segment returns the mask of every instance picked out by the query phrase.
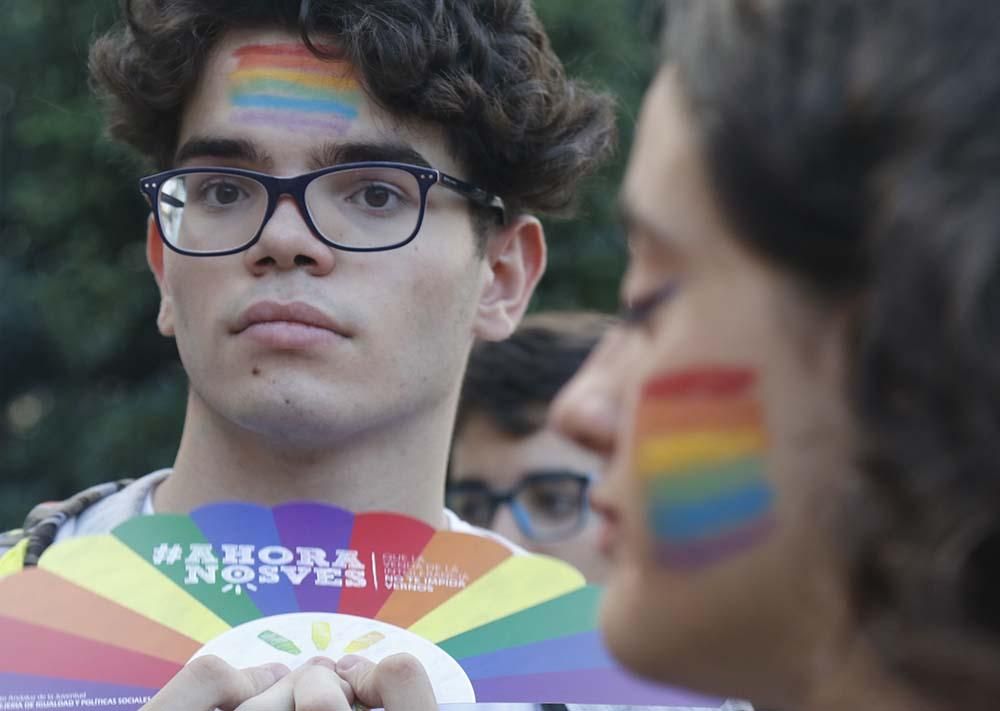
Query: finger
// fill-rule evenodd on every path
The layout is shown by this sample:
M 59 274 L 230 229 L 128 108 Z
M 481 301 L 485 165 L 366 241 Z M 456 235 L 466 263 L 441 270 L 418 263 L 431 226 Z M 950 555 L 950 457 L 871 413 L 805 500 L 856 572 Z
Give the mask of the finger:
M 319 656 L 309 660 L 306 664 L 313 664 L 325 667 L 333 673 L 343 694 L 349 703 L 353 703 L 355 695 L 353 689 L 350 684 L 339 675 L 336 671 L 337 663 L 331 658 Z
M 144 711 L 212 711 L 217 708 L 230 711 L 245 701 L 264 692 L 289 673 L 289 669 L 281 664 L 269 664 L 241 670 L 236 669 L 220 658 L 212 655 L 207 655 L 196 659 L 187 665 L 144 706 Z
M 321 657 L 317 657 L 304 664 L 261 694 L 240 705 L 237 711 L 350 711 L 349 699 L 353 699 L 353 692 L 349 684 L 337 675 L 333 660 Z
M 349 684 L 333 670 L 334 662 L 329 659 L 329 666 L 319 663 L 307 666 L 301 678 L 294 686 L 294 711 L 351 711 L 354 694 Z
M 429 677 L 417 658 L 409 654 L 396 654 L 384 659 L 376 665 L 369 660 L 353 655 L 342 657 L 337 663 L 337 672 L 354 690 L 356 701 L 370 708 L 382 707 L 387 711 L 438 711 L 438 706 Z

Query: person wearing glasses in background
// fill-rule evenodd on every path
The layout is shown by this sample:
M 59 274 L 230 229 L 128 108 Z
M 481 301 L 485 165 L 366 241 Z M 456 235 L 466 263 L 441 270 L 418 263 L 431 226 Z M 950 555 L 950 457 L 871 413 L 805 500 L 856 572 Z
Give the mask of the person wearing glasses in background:
M 32 564 L 51 541 L 106 532 L 133 515 L 186 512 L 211 502 L 234 499 L 268 505 L 297 500 L 327 502 L 354 511 L 404 512 L 438 529 L 479 532 L 443 507 L 450 439 L 465 364 L 474 339 L 501 340 L 513 332 L 545 267 L 546 245 L 538 215 L 568 210 L 579 180 L 603 161 L 615 141 L 613 101 L 567 78 L 528 0 L 389 0 L 375 8 L 366 0 L 134 0 L 124 3 L 126 22 L 95 41 L 89 58 L 93 78 L 107 104 L 110 134 L 138 151 L 155 168 L 138 186 L 151 208 L 146 237 L 148 261 L 161 296 L 157 328 L 175 342 L 190 384 L 183 433 L 173 465 L 129 484 L 106 484 L 62 506 L 40 507 L 21 532 L 0 540 L 0 570 Z M 241 672 L 211 658 L 188 666 L 149 705 L 154 709 L 267 708 L 346 708 L 353 701 L 392 710 L 436 708 L 426 675 L 412 656 L 379 664 L 308 665 L 293 673 L 272 667 Z
M 533 314 L 525 318 L 513 336 L 501 342 L 480 341 L 473 346 L 463 385 L 453 441 L 446 501 L 450 509 L 470 523 L 493 530 L 529 550 L 563 559 L 578 568 L 590 582 L 603 582 L 607 564 L 596 549 L 596 519 L 589 515 L 587 493 L 600 465 L 599 457 L 551 428 L 547 422 L 549 406 L 558 391 L 577 370 L 613 320 L 604 314 L 566 311 Z

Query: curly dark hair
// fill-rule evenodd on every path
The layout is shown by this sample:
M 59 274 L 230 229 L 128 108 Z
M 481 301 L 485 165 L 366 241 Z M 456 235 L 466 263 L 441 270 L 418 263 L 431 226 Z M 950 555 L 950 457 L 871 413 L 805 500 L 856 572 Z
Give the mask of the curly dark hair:
M 449 146 L 473 182 L 503 197 L 512 213 L 527 211 L 555 214 L 569 211 L 579 178 L 593 171 L 610 153 L 616 140 L 612 98 L 569 80 L 528 0 L 123 0 L 124 23 L 96 40 L 91 49 L 90 70 L 98 92 L 106 100 L 109 134 L 137 149 L 159 169 L 170 168 L 177 143 L 180 117 L 210 50 L 224 33 L 236 29 L 279 28 L 300 34 L 316 55 L 323 56 L 318 39 L 335 38 L 339 50 L 359 71 L 371 99 L 395 116 L 429 121 L 443 127 Z
M 1000 5 L 973 0 L 680 0 L 669 4 L 666 59 L 678 68 L 681 84 L 690 101 L 702 149 L 720 205 L 750 247 L 793 275 L 813 295 L 849 307 L 853 336 L 846 345 L 851 371 L 848 397 L 861 433 L 859 494 L 846 502 L 850 591 L 860 623 L 877 643 L 889 665 L 917 689 L 951 707 L 986 708 L 1000 696 L 1000 452 L 1000 42 Z
M 527 436 L 544 427 L 550 403 L 559 391 L 573 376 L 614 320 L 611 316 L 594 312 L 578 311 L 554 311 L 529 315 L 510 338 L 497 342 L 479 341 L 472 349 L 461 395 L 455 429 L 456 436 L 472 416 L 479 414 L 486 416 L 492 424 L 507 434 L 517 437 Z

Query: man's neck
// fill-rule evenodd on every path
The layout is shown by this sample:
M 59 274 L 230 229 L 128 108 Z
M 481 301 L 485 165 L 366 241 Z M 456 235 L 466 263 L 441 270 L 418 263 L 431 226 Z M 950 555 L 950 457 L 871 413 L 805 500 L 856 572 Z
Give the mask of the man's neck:
M 291 501 L 319 501 L 357 512 L 377 510 L 401 513 L 419 519 L 438 529 L 444 527 L 443 494 L 451 420 L 450 411 L 406 419 L 391 426 L 342 438 L 333 447 L 313 448 L 269 438 L 239 427 L 215 415 L 193 394 L 189 399 L 184 431 L 172 475 L 156 490 L 153 500 L 158 513 L 186 513 L 205 504 L 221 501 L 243 501 L 272 506 Z

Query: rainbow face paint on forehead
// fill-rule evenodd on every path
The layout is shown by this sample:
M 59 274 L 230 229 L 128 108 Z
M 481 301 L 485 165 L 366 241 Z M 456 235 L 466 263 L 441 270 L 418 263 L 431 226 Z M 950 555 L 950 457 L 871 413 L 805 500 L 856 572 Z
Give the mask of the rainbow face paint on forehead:
M 247 45 L 239 48 L 233 54 L 237 61 L 237 67 L 229 76 L 232 120 L 239 123 L 261 125 L 292 131 L 328 131 L 338 136 L 345 134 L 357 116 L 362 94 L 360 84 L 351 76 L 351 65 L 347 62 L 320 59 L 311 53 L 304 45 L 290 43 Z
M 752 393 L 756 378 L 750 370 L 727 368 L 703 368 L 656 376 L 644 385 L 637 409 L 634 450 L 634 470 L 643 483 L 647 500 L 647 513 L 659 561 L 666 567 L 702 568 L 737 555 L 757 545 L 774 526 L 773 490 L 763 475 L 763 456 L 767 445 L 761 408 Z

